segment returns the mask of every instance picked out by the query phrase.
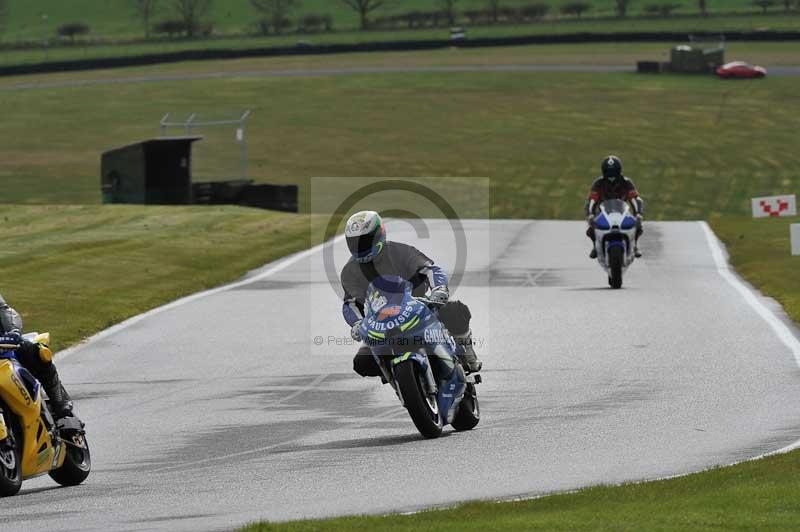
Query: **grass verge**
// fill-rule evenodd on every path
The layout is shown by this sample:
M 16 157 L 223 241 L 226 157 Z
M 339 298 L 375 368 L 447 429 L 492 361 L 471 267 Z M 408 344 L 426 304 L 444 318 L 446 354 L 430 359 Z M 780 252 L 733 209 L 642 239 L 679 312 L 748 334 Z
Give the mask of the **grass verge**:
M 800 487 L 800 450 L 791 453 L 674 479 L 645 483 L 595 487 L 568 494 L 558 494 L 533 500 L 503 503 L 489 502 L 468 503 L 448 510 L 427 511 L 411 515 L 368 516 L 346 517 L 328 520 L 257 524 L 244 528 L 242 532 L 381 531 L 524 531 L 535 530 L 558 531 L 660 531 L 681 532 L 707 531 L 796 530 L 800 511 L 800 500 L 796 496 Z
M 710 224 L 717 235 L 725 244 L 729 253 L 731 263 L 742 276 L 765 294 L 776 299 L 783 307 L 793 320 L 800 323 L 800 257 L 790 255 L 790 223 L 800 223 L 799 218 L 763 219 L 755 220 L 743 217 L 712 218 Z M 799 192 L 795 189 L 786 192 Z
M 127 318 L 183 296 L 235 280 L 249 270 L 286 255 L 309 247 L 310 234 L 309 217 L 233 207 L 37 206 L 1 205 L 0 224 L 3 228 L 3 245 L 0 254 L 0 277 L 3 281 L 2 294 L 24 317 L 26 330 L 50 330 L 57 348 L 63 348 Z

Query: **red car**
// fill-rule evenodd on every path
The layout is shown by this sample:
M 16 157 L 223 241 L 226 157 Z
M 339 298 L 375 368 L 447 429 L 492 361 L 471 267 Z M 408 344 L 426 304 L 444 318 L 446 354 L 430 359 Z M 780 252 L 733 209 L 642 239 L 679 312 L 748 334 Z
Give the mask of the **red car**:
M 725 64 L 717 68 L 716 71 L 717 76 L 721 78 L 761 78 L 766 76 L 766 69 L 760 66 L 756 66 L 740 61 L 733 61 Z

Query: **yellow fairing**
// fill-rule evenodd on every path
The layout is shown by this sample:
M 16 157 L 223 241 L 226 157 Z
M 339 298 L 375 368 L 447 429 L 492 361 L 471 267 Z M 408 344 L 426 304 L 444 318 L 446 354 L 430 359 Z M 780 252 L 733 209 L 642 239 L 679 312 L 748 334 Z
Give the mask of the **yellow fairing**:
M 37 397 L 31 397 L 11 361 L 4 360 L 0 362 L 0 396 L 5 404 L 18 418 L 22 426 L 23 435 L 22 464 L 22 470 L 23 478 L 28 478 L 51 470 L 63 465 L 65 455 L 61 448 L 54 448 L 49 434 L 41 418 L 41 410 L 43 405 L 41 391 L 37 392 Z

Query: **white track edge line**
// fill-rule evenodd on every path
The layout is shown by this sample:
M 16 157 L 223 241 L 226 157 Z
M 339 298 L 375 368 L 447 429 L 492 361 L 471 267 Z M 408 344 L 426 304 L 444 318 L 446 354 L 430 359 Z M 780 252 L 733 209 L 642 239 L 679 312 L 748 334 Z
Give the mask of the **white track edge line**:
M 84 348 L 89 344 L 101 340 L 162 312 L 183 306 L 203 298 L 260 281 L 284 270 L 288 267 L 322 250 L 325 246 L 334 245 L 344 238 L 343 233 L 333 239 L 305 250 L 277 260 L 264 266 L 274 265 L 266 270 L 251 277 L 186 296 L 127 319 L 85 339 L 78 344 L 57 353 L 56 358 L 61 361 Z
M 798 366 L 800 367 L 800 341 L 792 332 L 785 322 L 762 303 L 756 295 L 737 275 L 732 272 L 724 246 L 715 234 L 706 221 L 698 222 L 703 230 L 718 272 L 722 278 L 738 292 L 748 304 L 770 327 L 792 353 Z M 786 453 L 800 448 L 800 440 L 780 449 L 762 454 L 743 461 L 755 460 L 771 456 Z
M 712 231 L 707 222 L 701 220 L 700 224 L 704 232 L 718 272 L 743 298 L 748 304 L 770 327 L 781 341 L 792 353 L 799 368 L 800 366 L 800 342 L 784 321 L 764 305 L 753 291 L 736 275 L 731 271 L 723 245 Z

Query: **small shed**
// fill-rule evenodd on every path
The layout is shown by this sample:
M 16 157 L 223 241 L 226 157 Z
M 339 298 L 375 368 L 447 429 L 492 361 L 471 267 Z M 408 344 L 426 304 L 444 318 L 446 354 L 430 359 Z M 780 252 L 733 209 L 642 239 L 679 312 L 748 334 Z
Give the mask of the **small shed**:
M 146 140 L 108 151 L 102 155 L 101 170 L 101 186 L 103 203 L 144 204 L 192 204 L 191 152 L 193 143 L 203 138 L 199 136 L 182 136 L 180 137 L 164 137 Z
M 682 45 L 672 47 L 671 53 L 670 70 L 674 72 L 689 73 L 708 73 L 718 66 L 724 63 L 724 47 L 703 48 L 698 46 Z

